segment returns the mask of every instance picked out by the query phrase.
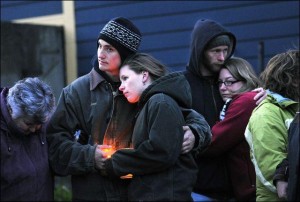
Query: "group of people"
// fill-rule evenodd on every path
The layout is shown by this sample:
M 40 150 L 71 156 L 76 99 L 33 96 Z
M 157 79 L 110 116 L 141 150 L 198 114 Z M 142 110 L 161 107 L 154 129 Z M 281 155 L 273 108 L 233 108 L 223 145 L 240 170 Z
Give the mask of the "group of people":
M 102 29 L 97 39 L 97 54 L 93 57 L 91 72 L 80 77 L 64 88 L 56 105 L 54 97 L 50 87 L 38 78 L 27 78 L 18 82 L 11 88 L 1 89 L 1 200 L 20 200 L 49 201 L 53 200 L 53 176 L 71 176 L 73 201 L 233 201 L 274 201 L 286 198 L 290 200 L 299 198 L 299 160 L 290 152 L 299 152 L 299 145 L 292 147 L 295 138 L 299 142 L 299 117 L 292 122 L 299 109 L 299 50 L 290 50 L 273 57 L 259 77 L 248 62 L 242 58 L 233 56 L 236 45 L 236 36 L 214 20 L 202 19 L 197 21 L 191 34 L 190 59 L 185 71 L 170 73 L 164 65 L 152 56 L 138 51 L 142 36 L 138 28 L 128 19 L 119 16 L 109 21 Z M 290 182 L 287 171 L 298 177 Z

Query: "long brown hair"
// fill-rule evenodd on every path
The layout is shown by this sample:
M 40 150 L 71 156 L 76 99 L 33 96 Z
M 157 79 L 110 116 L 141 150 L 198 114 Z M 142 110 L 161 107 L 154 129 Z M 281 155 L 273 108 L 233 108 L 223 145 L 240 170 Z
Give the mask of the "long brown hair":
M 268 89 L 292 100 L 299 101 L 299 50 L 290 50 L 283 53 L 278 54 L 271 58 L 267 65 L 265 69 L 261 74 L 260 77 L 264 83 L 264 88 Z

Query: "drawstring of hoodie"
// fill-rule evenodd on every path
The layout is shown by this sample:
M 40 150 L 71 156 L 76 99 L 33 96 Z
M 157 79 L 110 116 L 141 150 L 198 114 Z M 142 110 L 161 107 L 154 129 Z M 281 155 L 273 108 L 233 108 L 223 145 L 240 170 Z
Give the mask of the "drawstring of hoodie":
M 12 149 L 11 146 L 11 141 L 9 137 L 9 133 L 7 131 L 5 134 L 7 142 L 7 148 L 10 153 Z M 45 141 L 47 140 L 43 139 L 42 134 L 43 133 L 40 133 L 38 134 L 40 142 L 42 145 L 45 145 Z
M 11 152 L 10 141 L 9 135 L 7 131 L 6 133 L 6 137 L 7 141 L 8 151 Z
M 46 135 L 45 136 L 43 140 L 43 134 L 47 134 L 46 133 L 46 125 L 43 125 L 41 129 L 35 132 L 39 134 L 36 134 L 39 136 L 40 142 L 42 145 L 45 145 L 46 139 Z
M 34 132 L 38 134 L 35 134 L 39 136 L 40 143 L 43 145 L 45 144 L 46 139 L 46 135 L 45 136 L 43 140 L 43 134 L 46 134 L 46 129 L 45 129 L 44 125 L 40 130 Z
M 42 135 L 42 133 L 39 133 L 39 136 L 41 144 L 44 145 L 45 144 L 45 140 L 43 140 Z

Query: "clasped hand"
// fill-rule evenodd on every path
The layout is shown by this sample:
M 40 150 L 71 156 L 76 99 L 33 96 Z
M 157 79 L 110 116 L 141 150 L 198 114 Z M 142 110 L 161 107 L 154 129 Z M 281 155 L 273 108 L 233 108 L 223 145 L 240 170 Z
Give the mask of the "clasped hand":
M 112 149 L 112 147 L 108 145 L 97 145 L 97 147 L 95 151 L 95 165 L 97 169 L 104 169 L 104 164 L 105 160 L 111 157 L 111 156 L 112 155 L 107 152 L 104 151 L 107 150 L 108 148 L 108 150 Z
M 182 154 L 185 154 L 192 150 L 194 146 L 195 142 L 195 137 L 193 133 L 189 127 L 187 126 L 183 126 L 184 133 L 184 137 L 181 151 Z
M 113 153 L 115 152 L 112 147 L 113 146 L 107 145 L 97 145 L 97 147 L 95 151 L 95 165 L 97 169 L 103 170 L 104 168 L 104 163 L 106 159 L 110 158 Z M 184 137 L 182 147 L 182 151 L 181 149 L 182 154 L 188 153 L 188 152 L 192 150 L 195 143 L 195 137 L 193 133 L 189 127 L 187 126 L 183 126 L 184 133 Z

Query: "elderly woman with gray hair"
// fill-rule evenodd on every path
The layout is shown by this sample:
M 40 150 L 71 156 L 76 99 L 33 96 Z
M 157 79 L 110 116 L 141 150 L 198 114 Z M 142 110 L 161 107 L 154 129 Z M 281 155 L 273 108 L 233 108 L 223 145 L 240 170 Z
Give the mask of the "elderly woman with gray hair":
M 54 194 L 53 189 L 54 185 L 53 176 L 50 170 L 48 159 L 48 147 L 45 135 L 45 126 L 55 109 L 55 97 L 51 87 L 36 77 L 34 78 L 26 78 L 17 82 L 13 87 L 1 89 L 1 179 L 1 201 L 53 201 Z

